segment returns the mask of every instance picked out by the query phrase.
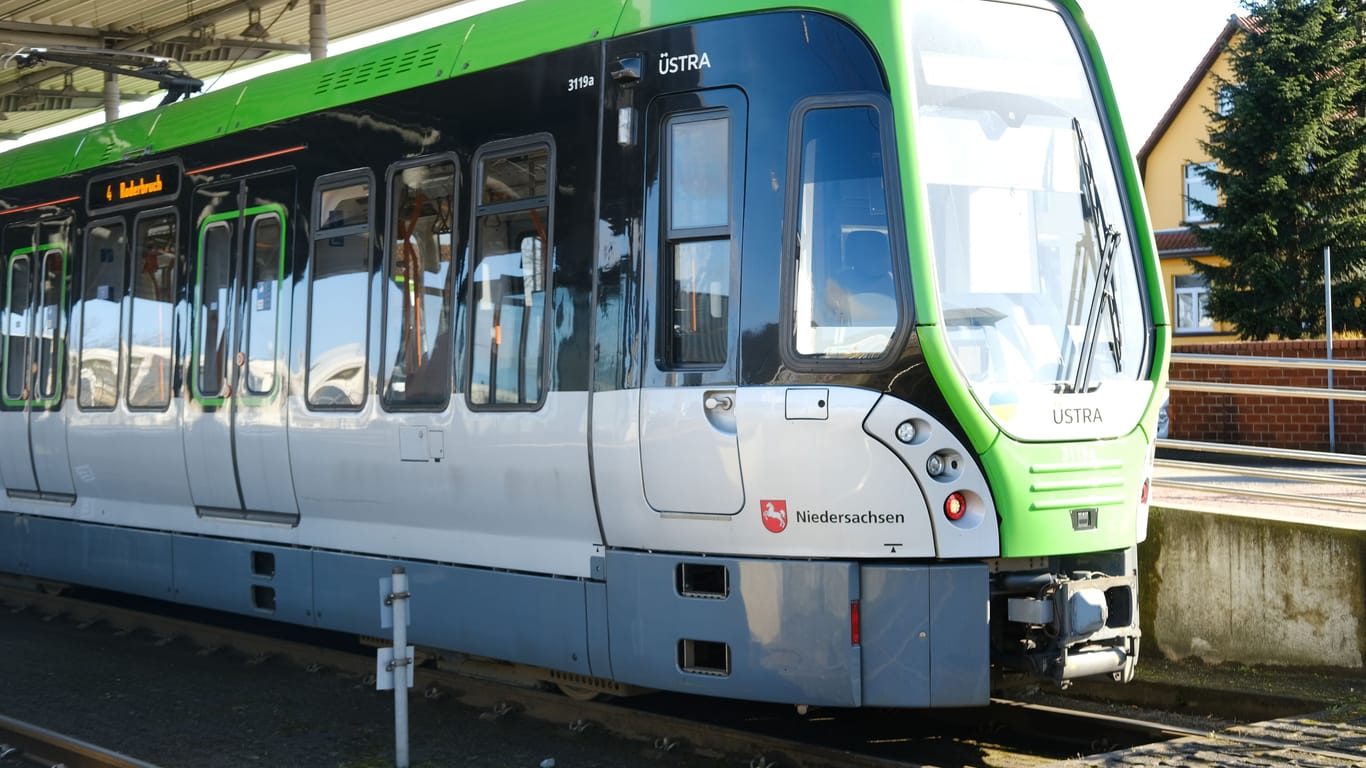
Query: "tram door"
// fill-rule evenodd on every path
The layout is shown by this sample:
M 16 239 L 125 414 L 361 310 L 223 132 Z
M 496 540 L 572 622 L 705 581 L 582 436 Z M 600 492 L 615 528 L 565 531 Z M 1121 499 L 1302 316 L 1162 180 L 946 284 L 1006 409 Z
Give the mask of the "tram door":
M 5 254 L 3 333 L 3 347 L 0 351 L 0 404 L 0 479 L 9 495 L 70 501 L 74 496 L 61 408 L 66 359 L 66 309 L 68 288 L 68 220 L 11 225 L 4 230 L 2 247 Z
M 191 290 L 191 355 L 187 381 L 190 395 L 186 413 L 185 452 L 193 500 L 201 516 L 290 524 L 298 520 L 286 438 L 286 345 L 288 320 L 286 280 L 290 206 L 294 197 L 293 173 L 279 173 L 199 188 L 195 194 L 196 221 Z
M 651 181 L 659 187 L 646 193 L 646 261 L 654 308 L 647 311 L 651 348 L 641 393 L 640 446 L 645 495 L 650 507 L 659 512 L 737 514 L 745 504 L 737 429 L 736 393 L 740 239 L 744 168 L 742 160 L 746 131 L 746 103 L 743 93 L 734 87 L 659 96 L 648 107 L 647 160 Z

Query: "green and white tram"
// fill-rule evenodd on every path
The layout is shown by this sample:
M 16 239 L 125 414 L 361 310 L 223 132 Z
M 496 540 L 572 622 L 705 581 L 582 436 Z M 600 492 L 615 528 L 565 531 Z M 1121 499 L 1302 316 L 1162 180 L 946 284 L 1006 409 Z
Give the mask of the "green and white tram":
M 811 705 L 927 707 L 984 704 L 997 668 L 1064 681 L 1092 674 L 1131 678 L 1139 649 L 1136 543 L 1144 537 L 1154 432 L 1171 336 L 1139 180 L 1096 44 L 1074 0 L 816 0 L 800 7 L 747 0 L 530 0 L 0 155 L 0 486 L 0 572 L 120 591 L 366 635 L 380 635 L 376 581 L 404 565 L 413 593 L 412 643 L 534 667 L 580 688 L 627 685 Z

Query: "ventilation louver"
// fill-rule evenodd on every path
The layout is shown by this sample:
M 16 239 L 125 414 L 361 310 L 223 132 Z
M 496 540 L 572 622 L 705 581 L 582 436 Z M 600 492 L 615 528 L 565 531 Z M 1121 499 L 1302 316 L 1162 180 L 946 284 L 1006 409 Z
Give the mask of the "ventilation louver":
M 425 47 L 412 49 L 397 55 L 392 54 L 351 65 L 323 74 L 314 91 L 315 95 L 321 95 L 368 83 L 430 67 L 437 61 L 438 55 L 443 47 L 443 43 L 434 43 Z

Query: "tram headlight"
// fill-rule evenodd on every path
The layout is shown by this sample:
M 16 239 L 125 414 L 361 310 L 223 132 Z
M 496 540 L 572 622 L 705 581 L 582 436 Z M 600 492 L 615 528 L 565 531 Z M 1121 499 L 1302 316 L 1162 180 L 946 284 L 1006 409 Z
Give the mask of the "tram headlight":
M 941 457 L 937 454 L 933 454 L 926 460 L 926 472 L 932 477 L 937 477 L 944 473 L 944 463 Z
M 896 436 L 899 441 L 905 444 L 911 444 L 915 440 L 917 432 L 915 425 L 912 421 L 908 420 L 902 422 L 896 429 Z

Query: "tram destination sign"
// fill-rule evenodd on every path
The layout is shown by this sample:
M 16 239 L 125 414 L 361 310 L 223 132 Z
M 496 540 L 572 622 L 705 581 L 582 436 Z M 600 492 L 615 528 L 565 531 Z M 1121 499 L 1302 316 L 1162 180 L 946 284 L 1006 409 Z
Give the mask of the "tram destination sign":
M 91 181 L 87 193 L 87 208 L 92 213 L 124 206 L 129 204 L 174 198 L 178 195 L 182 171 L 179 163 L 166 163 L 160 165 L 125 171 L 117 174 L 102 176 Z

